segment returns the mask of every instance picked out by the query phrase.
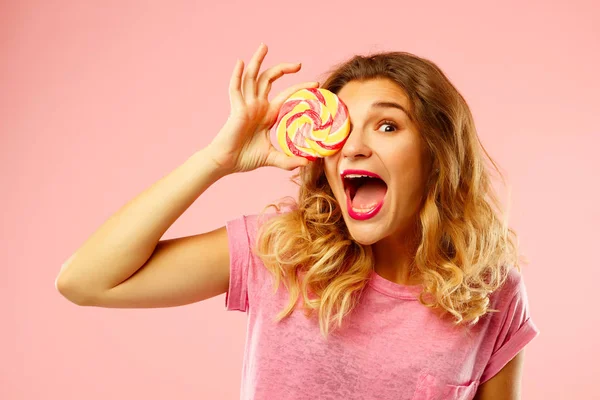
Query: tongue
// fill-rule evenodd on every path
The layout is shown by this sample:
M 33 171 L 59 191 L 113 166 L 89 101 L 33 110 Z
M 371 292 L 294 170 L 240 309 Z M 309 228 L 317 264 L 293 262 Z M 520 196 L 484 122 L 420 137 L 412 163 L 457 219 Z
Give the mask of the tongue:
M 387 188 L 386 184 L 381 179 L 369 179 L 358 188 L 354 197 L 352 200 L 352 204 L 353 208 L 362 209 L 367 209 L 373 207 L 381 202 L 386 194 Z

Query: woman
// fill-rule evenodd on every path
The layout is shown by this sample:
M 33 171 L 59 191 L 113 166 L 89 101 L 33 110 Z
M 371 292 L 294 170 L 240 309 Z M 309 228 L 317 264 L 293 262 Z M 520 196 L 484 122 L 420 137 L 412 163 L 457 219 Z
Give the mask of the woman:
M 104 307 L 167 307 L 187 304 L 225 293 L 227 309 L 248 312 L 249 328 L 243 371 L 242 398 L 265 399 L 519 399 L 524 346 L 539 333 L 529 316 L 525 287 L 519 272 L 515 233 L 497 216 L 497 206 L 472 118 L 467 103 L 435 64 L 411 54 L 394 52 L 354 58 L 334 69 L 322 87 L 336 93 L 348 107 L 352 132 L 339 153 L 313 162 L 285 155 L 272 147 L 268 136 L 283 103 L 295 90 L 318 87 L 318 82 L 293 85 L 269 102 L 268 97 L 272 83 L 283 75 L 299 71 L 300 64 L 279 64 L 259 74 L 267 49 L 262 43 L 247 67 L 239 60 L 230 80 L 231 115 L 210 144 L 112 215 L 62 267 L 55 285 L 62 294 L 75 304 Z M 260 216 L 243 216 L 214 231 L 179 239 L 160 240 L 166 230 L 210 185 L 228 174 L 253 170 L 268 165 L 290 170 L 300 167 L 300 199 L 290 209 Z

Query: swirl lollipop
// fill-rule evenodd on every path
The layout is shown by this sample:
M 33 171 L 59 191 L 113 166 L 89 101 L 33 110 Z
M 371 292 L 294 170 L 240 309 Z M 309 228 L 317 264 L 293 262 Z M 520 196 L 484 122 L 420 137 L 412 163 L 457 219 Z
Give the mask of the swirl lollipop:
M 320 157 L 326 157 L 334 154 L 342 148 L 350 132 L 350 123 L 346 106 L 337 95 L 325 89 L 316 88 L 298 90 L 284 102 L 280 109 L 276 124 L 276 131 L 278 143 L 284 152 L 290 156 L 294 155 L 303 157 L 313 161 Z

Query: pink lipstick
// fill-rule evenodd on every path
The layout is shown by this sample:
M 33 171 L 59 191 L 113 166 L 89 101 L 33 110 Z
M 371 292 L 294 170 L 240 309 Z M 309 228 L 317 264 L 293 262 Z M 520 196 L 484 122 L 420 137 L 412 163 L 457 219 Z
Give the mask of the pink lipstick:
M 346 196 L 346 201 L 348 213 L 350 217 L 356 220 L 366 220 L 372 218 L 379 213 L 384 203 L 384 199 L 387 192 L 387 185 L 380 176 L 370 171 L 353 169 L 351 170 L 344 170 L 341 175 Z

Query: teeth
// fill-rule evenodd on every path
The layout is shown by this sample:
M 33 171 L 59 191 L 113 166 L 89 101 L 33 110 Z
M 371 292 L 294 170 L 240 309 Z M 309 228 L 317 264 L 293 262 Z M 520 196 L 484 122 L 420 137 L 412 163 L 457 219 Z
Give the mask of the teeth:
M 364 208 L 360 208 L 352 207 L 352 209 L 356 212 L 361 213 L 365 213 L 370 211 L 374 209 L 377 205 L 377 203 L 374 204 Z
M 346 177 L 344 178 L 371 178 L 371 176 L 365 175 L 353 174 L 349 174 L 344 176 Z

